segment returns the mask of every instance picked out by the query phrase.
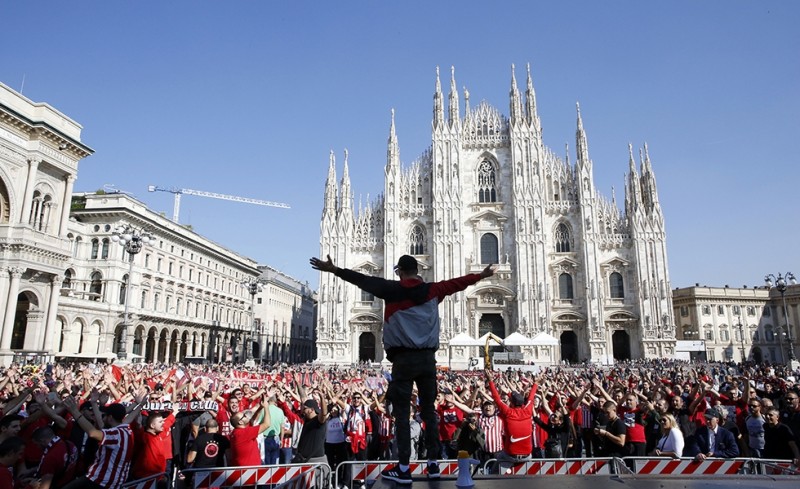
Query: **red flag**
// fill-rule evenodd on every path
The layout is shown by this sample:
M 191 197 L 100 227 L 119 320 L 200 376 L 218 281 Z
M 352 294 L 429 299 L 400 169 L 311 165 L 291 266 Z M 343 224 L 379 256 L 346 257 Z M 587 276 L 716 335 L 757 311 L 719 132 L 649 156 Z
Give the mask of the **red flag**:
M 119 366 L 115 365 L 111 365 L 112 374 L 117 382 L 121 381 L 122 375 L 122 370 Z

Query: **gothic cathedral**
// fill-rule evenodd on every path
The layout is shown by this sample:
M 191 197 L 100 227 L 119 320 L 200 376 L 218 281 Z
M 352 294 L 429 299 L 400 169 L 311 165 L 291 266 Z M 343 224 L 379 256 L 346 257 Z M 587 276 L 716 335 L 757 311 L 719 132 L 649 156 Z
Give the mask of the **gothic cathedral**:
M 646 144 L 639 152 L 638 169 L 630 146 L 623 209 L 596 190 L 579 106 L 577 111 L 576 156 L 574 166 L 544 145 L 529 66 L 524 98 L 518 89 L 513 66 L 508 117 L 484 101 L 471 108 L 469 92 L 463 90 L 464 114 L 460 113 L 460 97 L 452 71 L 447 113 L 438 70 L 433 101 L 432 145 L 409 166 L 401 166 L 398 141 L 392 112 L 383 194 L 355 210 L 346 151 L 342 179 L 337 183 L 335 158 L 331 153 L 321 223 L 320 256 L 330 255 L 338 266 L 393 279 L 393 265 L 403 253 L 417 257 L 425 281 L 436 281 L 481 271 L 488 263 L 500 266 L 495 276 L 446 299 L 440 306 L 441 328 L 438 362 L 462 369 L 470 357 L 479 355 L 482 348 L 450 345 L 450 339 L 463 332 L 475 339 L 489 332 L 505 338 L 516 331 L 531 344 L 512 348 L 535 365 L 587 361 L 603 363 L 626 359 L 672 357 L 675 345 L 664 220 Z M 382 360 L 382 302 L 330 274 L 321 274 L 317 331 L 318 358 L 321 362 L 342 364 Z

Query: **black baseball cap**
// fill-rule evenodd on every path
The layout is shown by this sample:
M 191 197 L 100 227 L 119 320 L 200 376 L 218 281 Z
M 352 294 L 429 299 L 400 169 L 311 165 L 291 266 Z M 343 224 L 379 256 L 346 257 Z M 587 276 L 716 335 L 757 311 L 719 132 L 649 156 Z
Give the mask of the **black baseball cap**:
M 413 257 L 409 255 L 404 255 L 399 258 L 397 263 L 394 267 L 395 271 L 399 270 L 408 271 L 418 270 L 418 264 L 417 260 Z
M 100 407 L 99 409 L 101 413 L 107 414 L 111 416 L 114 420 L 118 422 L 122 422 L 125 417 L 127 413 L 126 407 L 119 403 L 114 403 L 109 405 Z

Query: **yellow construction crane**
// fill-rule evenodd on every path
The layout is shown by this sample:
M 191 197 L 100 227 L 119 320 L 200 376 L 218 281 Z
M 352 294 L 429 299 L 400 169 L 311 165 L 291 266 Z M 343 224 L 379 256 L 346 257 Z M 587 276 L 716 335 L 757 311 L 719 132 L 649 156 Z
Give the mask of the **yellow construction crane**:
M 148 192 L 168 192 L 174 194 L 173 216 L 172 220 L 177 223 L 179 222 L 180 201 L 182 194 L 200 196 L 245 203 L 275 207 L 287 209 L 291 207 L 287 204 L 256 199 L 222 194 L 183 188 L 169 187 L 163 187 L 152 185 L 148 185 Z

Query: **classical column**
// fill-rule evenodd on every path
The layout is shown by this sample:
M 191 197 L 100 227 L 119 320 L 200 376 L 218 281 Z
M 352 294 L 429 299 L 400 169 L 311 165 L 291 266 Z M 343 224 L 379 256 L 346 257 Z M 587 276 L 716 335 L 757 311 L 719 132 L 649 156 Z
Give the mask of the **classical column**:
M 28 220 L 30 215 L 31 210 L 32 198 L 35 185 L 36 173 L 38 169 L 38 166 L 41 160 L 37 159 L 31 159 L 27 161 L 29 165 L 25 188 L 25 192 L 23 198 L 23 204 L 21 214 L 19 220 L 20 224 L 28 224 Z
M 194 346 L 194 338 L 192 334 L 187 335 L 187 345 L 186 352 L 187 356 L 195 356 L 195 352 L 193 350 Z
M 62 277 L 58 275 L 54 275 L 51 280 L 49 305 L 47 312 L 45 328 L 45 333 L 43 349 L 48 352 L 52 352 L 53 336 L 57 313 L 58 303 L 58 299 L 60 295 L 60 286 L 62 279 Z
M 5 350 L 10 349 L 12 335 L 17 304 L 17 298 L 19 291 L 20 278 L 25 270 L 21 268 L 10 268 L 11 280 L 6 299 L 6 306 L 2 330 L 2 334 L 0 337 L 0 349 Z
M 171 355 L 170 357 L 171 349 L 171 335 L 166 336 L 165 346 L 165 350 L 164 363 L 168 365 L 171 361 Z
M 75 179 L 75 175 L 67 175 L 65 179 L 66 180 L 64 196 L 62 202 L 62 211 L 58 231 L 59 236 L 63 237 L 67 236 L 70 208 L 71 210 L 71 196 Z
M 181 359 L 181 347 L 183 342 L 182 339 L 178 338 L 177 340 L 176 338 L 175 354 L 175 358 L 172 359 L 172 361 L 179 362 Z

